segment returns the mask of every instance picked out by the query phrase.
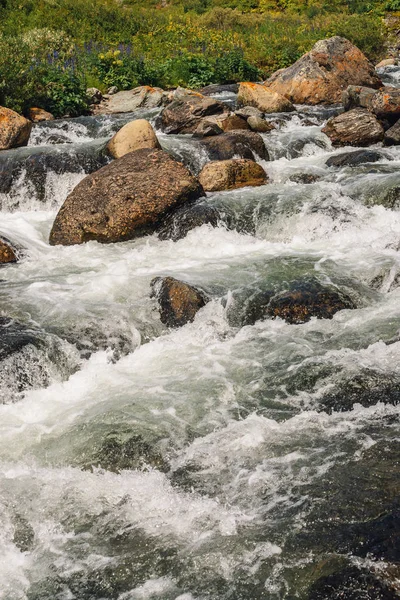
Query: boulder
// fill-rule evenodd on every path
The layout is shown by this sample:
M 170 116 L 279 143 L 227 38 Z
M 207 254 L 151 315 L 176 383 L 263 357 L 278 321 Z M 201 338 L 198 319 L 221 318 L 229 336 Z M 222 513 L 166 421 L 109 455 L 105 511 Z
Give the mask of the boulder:
M 164 132 L 168 134 L 190 134 L 194 132 L 203 118 L 224 112 L 224 105 L 217 100 L 199 95 L 185 96 L 183 98 L 175 100 L 170 104 L 166 106 L 157 120 L 157 126 Z
M 205 118 L 205 121 L 217 124 L 223 132 L 226 132 L 236 130 L 249 130 L 249 127 L 247 123 L 247 120 L 233 113 L 226 112 L 221 114 Z
M 392 66 L 396 65 L 396 60 L 393 58 L 388 58 L 381 60 L 375 67 L 376 69 L 388 67 L 386 66 Z
M 357 108 L 329 119 L 322 131 L 330 138 L 333 145 L 338 145 L 367 146 L 382 141 L 384 137 L 384 130 L 377 118 L 366 109 Z
M 277 128 L 273 124 L 257 116 L 248 116 L 247 123 L 251 130 L 260 133 L 267 133 Z
M 149 109 L 158 107 L 164 104 L 166 100 L 166 93 L 160 88 L 155 88 L 148 86 L 141 86 L 130 90 L 118 92 L 103 100 L 99 105 L 94 107 L 94 112 L 98 114 L 110 114 L 131 112 L 140 108 L 147 108 Z
M 335 288 L 323 285 L 316 280 L 301 280 L 290 283 L 288 290 L 279 293 L 272 297 L 266 310 L 266 315 L 273 318 L 280 318 L 291 324 L 300 324 L 309 321 L 313 316 L 322 319 L 331 319 L 336 312 L 345 309 L 354 309 L 356 304 L 347 296 L 339 291 Z
M 326 166 L 331 167 L 357 166 L 361 164 L 368 163 L 376 162 L 383 159 L 385 157 L 380 153 L 375 151 L 369 150 L 360 150 L 357 151 L 345 153 L 330 157 L 326 162 Z
M 350 110 L 354 108 L 365 108 L 370 110 L 372 107 L 372 99 L 376 93 L 375 89 L 368 87 L 350 85 L 344 91 L 342 95 L 342 101 L 345 111 Z
M 308 600 L 395 600 L 399 598 L 398 591 L 395 586 L 369 569 L 363 568 L 356 566 L 350 566 L 340 571 L 318 579 L 311 587 L 309 591 Z
M 112 138 L 107 145 L 107 149 L 110 155 L 114 158 L 120 158 L 126 154 L 133 151 L 144 148 L 153 149 L 161 148 L 152 126 L 146 119 L 138 119 L 126 124 Z
M 193 321 L 197 313 L 209 300 L 208 296 L 201 290 L 186 283 L 178 280 L 172 277 L 157 277 L 151 281 L 151 296 L 157 299 L 159 306 L 161 322 L 169 327 L 179 327 Z
M 224 132 L 218 125 L 217 123 L 206 119 L 203 119 L 198 125 L 196 129 L 193 134 L 193 137 L 202 138 L 212 136 L 219 135 Z
M 266 184 L 268 179 L 263 167 L 252 160 L 246 159 L 229 159 L 231 160 L 218 161 L 207 163 L 199 175 L 199 180 L 205 191 L 211 192 L 215 191 L 230 190 L 248 186 L 260 186 Z
M 214 207 L 208 204 L 198 203 L 193 204 L 186 204 L 179 208 L 164 219 L 162 225 L 158 231 L 158 235 L 159 239 L 177 241 L 185 237 L 194 228 L 207 224 L 217 228 L 221 218 L 219 211 Z
M 235 114 L 239 116 L 248 120 L 248 118 L 252 116 L 260 118 L 262 118 L 264 113 L 257 108 L 252 106 L 243 106 L 245 107 L 240 108 L 235 111 Z
M 28 118 L 33 122 L 38 122 L 49 121 L 54 120 L 54 116 L 49 112 L 43 109 L 34 107 L 28 110 Z
M 371 106 L 373 113 L 382 118 L 400 117 L 400 89 L 387 86 L 376 92 L 372 97 Z
M 211 160 L 228 160 L 237 157 L 253 160 L 259 157 L 265 160 L 269 160 L 269 156 L 262 137 L 256 132 L 240 130 L 225 133 L 215 137 L 208 137 L 200 142 L 205 148 Z
M 264 84 L 270 89 L 285 96 L 296 104 L 332 104 L 341 102 L 342 92 L 350 85 L 355 85 L 379 88 L 382 84 L 373 65 L 360 50 L 345 38 L 337 36 L 331 38 L 318 41 L 314 46 L 312 50 L 304 55 L 290 67 L 277 71 Z
M 384 137 L 384 142 L 386 146 L 396 145 L 400 144 L 400 119 L 398 120 L 397 120 L 395 124 L 386 131 Z
M 12 247 L 9 242 L 1 238 L 0 239 L 0 264 L 14 263 L 17 262 L 17 256 L 16 252 Z
M 249 82 L 242 82 L 240 84 L 237 102 L 239 106 L 252 106 L 258 109 L 264 113 L 269 113 L 290 112 L 296 110 L 292 103 L 285 96 L 262 85 Z
M 32 127 L 32 122 L 13 111 L 7 108 L 0 107 L 0 150 L 5 150 L 18 147 L 25 146 L 28 144 L 29 139 Z
M 202 196 L 204 192 L 198 180 L 180 163 L 161 150 L 141 149 L 124 156 L 83 179 L 67 198 L 57 215 L 50 234 L 50 245 L 68 245 L 84 243 L 90 240 L 96 240 L 103 243 L 115 242 L 132 239 L 155 230 L 165 215 L 184 203 Z
M 232 93 L 237 94 L 238 92 L 239 86 L 236 82 L 232 84 L 212 84 L 205 87 L 199 90 L 202 95 L 207 96 L 223 93 Z

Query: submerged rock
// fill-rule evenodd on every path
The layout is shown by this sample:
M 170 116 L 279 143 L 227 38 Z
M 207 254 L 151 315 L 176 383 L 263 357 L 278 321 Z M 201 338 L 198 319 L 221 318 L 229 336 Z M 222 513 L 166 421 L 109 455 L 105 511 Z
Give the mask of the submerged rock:
M 233 131 L 214 137 L 204 139 L 201 143 L 206 149 L 211 161 L 220 161 L 232 159 L 238 157 L 253 160 L 259 158 L 265 160 L 269 160 L 268 153 L 262 138 L 258 133 L 250 131 Z
M 65 245 L 80 244 L 92 240 L 107 243 L 127 240 L 153 232 L 167 213 L 185 203 L 200 197 L 204 192 L 198 180 L 180 163 L 161 150 L 140 149 L 124 156 L 83 179 L 67 198 L 56 217 L 50 235 L 50 245 Z
M 164 132 L 168 134 L 190 134 L 194 132 L 203 118 L 213 115 L 223 113 L 225 109 L 224 105 L 220 102 L 212 98 L 202 96 L 200 95 L 187 95 L 180 99 L 174 100 L 170 105 L 166 106 L 157 120 L 157 126 Z
M 376 151 L 368 150 L 360 150 L 358 151 L 345 153 L 330 157 L 325 164 L 329 167 L 359 166 L 360 164 L 376 162 L 383 159 L 384 157 L 382 154 Z
M 295 183 L 304 184 L 311 184 L 316 182 L 320 180 L 321 178 L 320 176 L 310 173 L 298 173 L 289 177 L 289 180 Z
M 197 313 L 209 300 L 208 296 L 200 289 L 178 280 L 172 277 L 157 277 L 151 281 L 151 296 L 156 298 L 159 305 L 161 322 L 169 327 L 179 327 L 193 321 Z
M 267 316 L 274 318 L 279 317 L 291 324 L 300 324 L 309 321 L 312 317 L 316 317 L 320 319 L 331 319 L 336 312 L 346 309 L 352 309 L 356 308 L 354 302 L 347 296 L 335 288 L 323 285 L 315 280 L 303 281 L 305 280 L 291 282 L 288 290 L 279 293 L 272 297 L 266 311 Z
M 199 180 L 205 191 L 215 191 L 230 190 L 248 186 L 259 186 L 263 185 L 268 181 L 267 176 L 263 168 L 258 164 L 252 160 L 246 159 L 230 159 L 232 160 L 218 161 L 207 163 L 199 175 Z
M 368 569 L 351 566 L 340 571 L 319 579 L 311 587 L 309 593 L 308 600 L 395 600 L 399 598 L 399 593 L 393 585 L 382 577 Z
M 384 129 L 375 116 L 365 109 L 357 108 L 329 119 L 322 131 L 330 138 L 333 145 L 338 145 L 367 146 L 382 141 L 384 137 Z
M 164 219 L 161 227 L 158 232 L 159 239 L 177 241 L 185 237 L 194 228 L 207 224 L 217 228 L 221 218 L 219 211 L 211 205 L 200 203 L 190 203 L 179 208 Z
M 265 113 L 291 112 L 296 110 L 292 103 L 285 96 L 262 85 L 249 82 L 242 82 L 240 84 L 238 96 L 238 106 L 252 106 Z
M 126 154 L 133 151 L 144 148 L 153 149 L 160 149 L 161 147 L 151 124 L 146 119 L 140 119 L 129 122 L 119 130 L 107 144 L 107 149 L 113 158 L 120 158 Z
M 28 144 L 29 139 L 32 127 L 32 122 L 13 111 L 7 108 L 0 107 L 0 150 L 5 150 L 25 146 Z
M 290 67 L 277 71 L 264 83 L 268 88 L 285 96 L 295 104 L 309 104 L 313 105 L 323 103 L 328 104 L 341 103 L 342 93 L 350 84 L 375 88 L 381 87 L 382 83 L 373 65 L 360 50 L 345 38 L 337 36 L 331 38 L 318 41 L 310 52 L 304 55 Z
M 14 263 L 18 261 L 16 251 L 9 242 L 4 239 L 5 238 L 0 238 L 0 264 Z

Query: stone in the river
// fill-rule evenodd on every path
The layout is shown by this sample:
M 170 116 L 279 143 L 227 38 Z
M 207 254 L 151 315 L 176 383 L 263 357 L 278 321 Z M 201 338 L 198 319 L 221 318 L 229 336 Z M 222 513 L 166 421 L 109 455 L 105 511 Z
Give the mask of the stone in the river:
M 267 316 L 274 318 L 278 317 L 291 324 L 300 324 L 309 321 L 313 316 L 322 319 L 331 319 L 336 312 L 345 309 L 354 309 L 356 304 L 346 295 L 335 288 L 326 286 L 315 280 L 301 280 L 290 283 L 288 290 L 279 293 L 272 297 L 266 311 Z
M 209 121 L 211 120 L 203 119 L 198 125 L 196 129 L 193 134 L 193 137 L 201 138 L 219 135 L 224 132 L 219 125 L 215 122 Z
M 240 84 L 238 96 L 238 106 L 252 106 L 265 113 L 293 112 L 295 108 L 290 100 L 284 95 L 259 84 L 248 82 L 242 82 Z
M 252 131 L 260 133 L 267 133 L 277 128 L 271 123 L 257 116 L 248 116 L 247 123 Z
M 205 191 L 211 192 L 215 191 L 230 190 L 248 186 L 260 186 L 265 184 L 268 180 L 267 176 L 263 168 L 259 164 L 252 160 L 246 159 L 229 159 L 231 160 L 208 162 L 199 175 L 199 180 Z
M 158 235 L 159 239 L 177 241 L 185 237 L 194 228 L 207 224 L 217 228 L 221 218 L 219 211 L 214 207 L 208 204 L 198 203 L 191 203 L 184 205 L 166 217 L 163 221 L 162 225 L 158 231 Z
M 331 140 L 332 144 L 338 146 L 342 145 L 367 146 L 382 141 L 384 137 L 384 130 L 377 118 L 366 109 L 356 108 L 332 118 L 328 120 L 325 126 L 322 130 Z
M 220 102 L 212 98 L 199 95 L 188 95 L 176 100 L 166 106 L 157 120 L 157 126 L 164 132 L 168 134 L 189 134 L 194 132 L 203 118 L 224 112 L 224 105 Z
M 210 300 L 203 290 L 171 277 L 157 277 L 152 280 L 151 285 L 151 296 L 156 298 L 159 305 L 161 322 L 169 327 L 179 327 L 193 321 L 198 311 Z
M 241 108 L 240 108 L 235 111 L 235 114 L 243 118 L 247 119 L 252 116 L 260 118 L 262 118 L 264 113 L 257 108 L 252 106 L 245 106 Z
M 227 160 L 238 157 L 253 160 L 259 157 L 265 160 L 269 160 L 269 156 L 262 137 L 257 132 L 239 130 L 225 133 L 218 136 L 206 138 L 201 143 L 205 148 L 211 160 Z
M 141 86 L 130 90 L 118 92 L 105 99 L 98 105 L 94 107 L 95 114 L 110 114 L 131 112 L 139 108 L 147 108 L 149 109 L 158 107 L 164 104 L 166 100 L 166 92 L 160 88 L 155 88 L 148 86 Z
M 5 150 L 18 147 L 25 146 L 28 144 L 29 139 L 32 127 L 32 122 L 8 108 L 0 107 L 0 150 Z
M 384 141 L 385 145 L 390 146 L 395 145 L 399 145 L 400 143 L 400 119 L 395 122 L 396 123 L 385 132 Z
M 265 83 L 268 88 L 285 96 L 296 104 L 309 104 L 314 105 L 322 103 L 328 104 L 341 103 L 342 93 L 349 85 L 355 85 L 379 88 L 382 83 L 373 65 L 360 50 L 345 38 L 336 36 L 331 38 L 318 41 L 314 46 L 312 50 L 304 55 L 292 65 L 273 74 Z
M 205 96 L 228 92 L 236 94 L 238 93 L 239 86 L 236 82 L 232 84 L 212 84 L 207 86 L 200 89 L 200 93 Z
M 33 107 L 28 110 L 28 118 L 33 122 L 38 122 L 49 121 L 54 120 L 54 116 L 49 112 L 41 108 Z
M 240 117 L 234 113 L 225 112 L 219 115 L 215 115 L 204 119 L 206 122 L 213 122 L 217 124 L 222 130 L 224 132 L 235 130 L 250 130 L 246 119 Z
M 17 256 L 16 252 L 10 243 L 3 238 L 0 238 L 0 264 L 14 263 L 17 262 Z
M 123 126 L 113 137 L 107 144 L 107 149 L 110 155 L 114 158 L 120 158 L 130 152 L 144 148 L 153 149 L 160 149 L 161 147 L 151 124 L 146 119 L 139 119 L 130 122 Z
M 320 176 L 310 173 L 298 173 L 289 177 L 289 180 L 295 183 L 304 184 L 311 184 L 316 182 L 320 180 Z
M 357 151 L 345 153 L 330 157 L 325 164 L 329 167 L 359 166 L 360 164 L 376 162 L 385 157 L 382 154 L 376 151 L 370 150 L 361 150 Z
M 376 92 L 372 98 L 372 102 L 371 103 L 373 112 L 380 118 L 400 117 L 400 89 L 386 86 Z
M 164 216 L 184 203 L 198 198 L 205 193 L 198 180 L 180 163 L 161 150 L 140 149 L 124 156 L 83 179 L 67 198 L 56 217 L 50 235 L 50 245 L 67 245 L 80 244 L 92 240 L 107 243 L 128 240 L 154 231 L 161 222 Z
M 399 592 L 391 582 L 385 580 L 383 575 L 380 576 L 369 569 L 351 566 L 340 571 L 319 579 L 312 585 L 309 591 L 308 600 L 398 600 L 399 596 Z
M 350 110 L 354 108 L 365 108 L 370 110 L 372 107 L 372 100 L 375 95 L 377 90 L 369 87 L 362 86 L 350 85 L 344 91 L 342 95 L 342 101 L 345 111 Z

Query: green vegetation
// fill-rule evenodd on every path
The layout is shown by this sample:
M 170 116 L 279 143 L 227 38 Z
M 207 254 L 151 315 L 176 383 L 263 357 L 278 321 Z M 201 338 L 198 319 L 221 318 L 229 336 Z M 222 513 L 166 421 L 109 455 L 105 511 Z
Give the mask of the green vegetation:
M 311 48 L 317 40 L 334 35 L 345 36 L 358 46 L 373 60 L 381 57 L 385 34 L 382 17 L 385 10 L 398 10 L 400 0 L 381 2 L 356 0 L 178 0 L 0 0 L 0 104 L 22 112 L 35 105 L 51 111 L 57 116 L 82 114 L 86 107 L 85 88 L 93 85 L 104 91 L 113 84 L 123 90 L 144 84 L 167 88 L 179 85 L 197 88 L 212 83 L 221 83 L 264 78 L 278 68 L 286 67 Z

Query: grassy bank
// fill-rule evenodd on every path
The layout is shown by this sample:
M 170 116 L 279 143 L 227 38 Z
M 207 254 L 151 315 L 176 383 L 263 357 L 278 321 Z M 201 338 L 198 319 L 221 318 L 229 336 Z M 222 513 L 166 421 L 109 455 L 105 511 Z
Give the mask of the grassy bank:
M 0 103 L 21 112 L 34 105 L 48 109 L 58 116 L 66 114 L 77 115 L 86 109 L 85 88 L 93 85 L 104 91 L 112 85 L 125 90 L 144 83 L 165 88 L 177 86 L 201 87 L 208 84 L 265 78 L 275 70 L 290 65 L 319 39 L 341 34 L 356 44 L 374 61 L 382 55 L 385 34 L 382 16 L 391 3 L 355 1 L 345 2 L 338 1 L 262 0 L 145 0 L 0 0 Z M 392 9 L 397 10 L 396 0 L 391 0 Z

